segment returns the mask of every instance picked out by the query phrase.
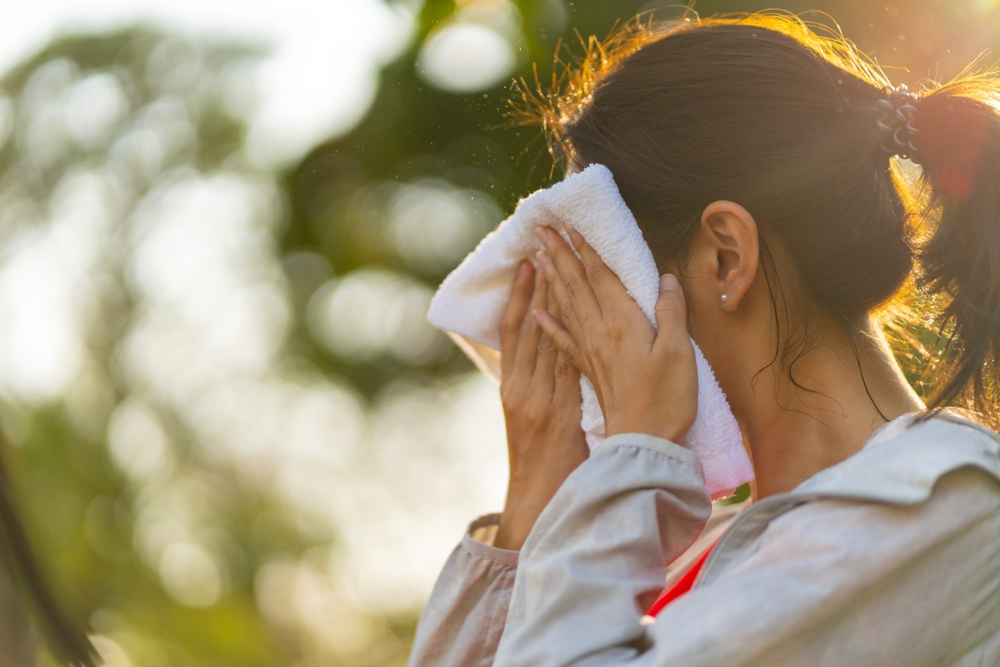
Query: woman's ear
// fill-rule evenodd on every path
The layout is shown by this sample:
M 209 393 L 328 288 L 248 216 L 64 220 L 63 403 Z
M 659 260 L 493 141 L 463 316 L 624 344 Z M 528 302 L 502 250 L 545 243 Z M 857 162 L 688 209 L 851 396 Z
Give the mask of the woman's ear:
M 709 270 L 702 277 L 715 281 L 722 311 L 735 312 L 740 302 L 749 289 L 757 273 L 759 264 L 759 246 L 758 229 L 754 218 L 744 207 L 731 201 L 719 200 L 708 205 L 703 212 L 698 233 L 700 250 Z

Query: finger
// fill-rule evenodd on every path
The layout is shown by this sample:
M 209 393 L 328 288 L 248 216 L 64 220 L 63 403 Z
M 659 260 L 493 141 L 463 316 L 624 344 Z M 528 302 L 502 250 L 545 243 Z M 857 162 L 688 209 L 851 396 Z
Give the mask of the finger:
M 581 400 L 580 372 L 564 353 L 559 351 L 553 373 L 555 386 L 553 393 L 553 401 L 559 403 L 566 401 L 574 402 L 579 408 Z
M 555 403 L 570 402 L 576 405 L 579 410 L 581 406 L 580 371 L 563 352 L 558 352 L 552 374 L 554 383 L 553 398 Z M 558 304 L 554 298 L 550 298 L 550 307 L 549 311 L 557 321 L 562 317 Z
M 551 397 L 555 389 L 555 377 L 554 373 L 559 352 L 548 336 L 543 334 L 538 342 L 538 351 L 532 383 L 538 389 L 538 393 L 543 396 Z M 547 309 L 558 322 L 560 316 L 560 312 L 554 296 L 550 290 L 547 301 Z
M 558 350 L 574 365 L 582 372 L 590 378 L 590 369 L 586 359 L 573 337 L 550 313 L 544 310 L 535 310 L 534 314 L 546 336 L 550 339 Z
M 564 323 L 561 309 L 553 291 L 551 289 L 549 292 L 548 306 L 547 310 L 555 319 L 561 323 Z
M 548 299 L 548 281 L 542 272 L 536 271 L 533 293 L 528 307 L 520 326 L 514 364 L 512 370 L 527 383 L 531 380 L 534 370 L 537 356 L 539 341 L 542 335 L 541 328 L 533 314 L 534 310 L 546 307 Z
M 563 326 L 577 342 L 580 349 L 586 349 L 586 338 L 583 322 L 576 312 L 575 307 L 558 272 L 547 253 L 543 251 L 538 256 L 538 263 L 548 282 L 550 292 L 554 297 L 560 311 L 560 317 L 558 318 Z
M 516 355 L 519 329 L 528 311 L 528 306 L 532 293 L 535 272 L 530 262 L 522 260 L 517 269 L 513 283 L 511 294 L 501 319 L 500 333 L 501 345 L 501 380 L 509 377 Z
M 654 350 L 668 346 L 674 347 L 688 343 L 689 339 L 687 328 L 687 314 L 684 296 L 680 285 L 676 277 L 671 274 L 664 274 L 660 280 L 660 292 L 655 310 L 658 329 L 653 345 Z
M 600 256 L 586 240 L 583 236 L 568 224 L 564 225 L 574 247 L 579 254 L 587 277 L 603 311 L 611 304 L 630 304 L 631 300 L 626 289 L 616 274 L 608 267 Z M 624 297 L 628 297 L 627 301 Z
M 547 227 L 539 227 L 538 232 L 547 253 L 560 277 L 568 297 L 578 317 L 584 321 L 594 319 L 599 320 L 602 315 L 601 307 L 591 287 L 583 265 L 570 246 L 558 233 Z

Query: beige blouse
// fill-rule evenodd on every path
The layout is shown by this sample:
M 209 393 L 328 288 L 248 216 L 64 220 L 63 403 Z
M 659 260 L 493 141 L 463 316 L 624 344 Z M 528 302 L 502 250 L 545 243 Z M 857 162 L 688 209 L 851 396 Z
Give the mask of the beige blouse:
M 496 514 L 478 519 L 448 560 L 422 614 L 409 663 L 410 667 L 702 667 L 850 665 L 1000 665 L 1000 439 L 994 432 L 945 412 L 923 422 L 906 415 L 880 428 L 856 455 L 815 475 L 790 493 L 770 497 L 738 513 L 704 566 L 692 591 L 665 608 L 652 623 L 643 623 L 644 601 L 663 588 L 668 568 L 701 537 L 712 510 L 694 454 L 673 443 L 647 435 L 623 434 L 608 439 L 569 477 L 539 519 L 520 553 L 498 549 L 472 537 L 496 523 Z

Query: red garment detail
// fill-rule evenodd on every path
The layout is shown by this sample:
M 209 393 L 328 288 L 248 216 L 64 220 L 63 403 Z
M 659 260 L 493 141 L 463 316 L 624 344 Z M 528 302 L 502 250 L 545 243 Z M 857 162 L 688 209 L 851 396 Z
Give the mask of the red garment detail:
M 690 591 L 704 564 L 715 545 L 714 542 L 688 570 L 683 576 L 679 579 L 656 600 L 647 612 L 648 616 L 655 616 L 665 607 L 678 598 Z

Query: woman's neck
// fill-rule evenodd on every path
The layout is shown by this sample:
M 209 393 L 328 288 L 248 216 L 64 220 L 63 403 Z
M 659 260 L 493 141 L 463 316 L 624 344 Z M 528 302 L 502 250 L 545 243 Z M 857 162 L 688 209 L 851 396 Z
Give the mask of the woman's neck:
M 858 340 L 855 354 L 846 335 L 835 328 L 828 328 L 827 343 L 815 345 L 794 363 L 791 377 L 775 365 L 758 374 L 752 390 L 734 408 L 749 445 L 756 476 L 754 488 L 756 499 L 789 491 L 819 471 L 839 463 L 859 451 L 875 430 L 887 422 L 907 413 L 921 410 L 925 407 L 901 373 L 879 327 L 871 324 Z

